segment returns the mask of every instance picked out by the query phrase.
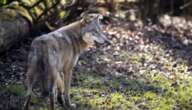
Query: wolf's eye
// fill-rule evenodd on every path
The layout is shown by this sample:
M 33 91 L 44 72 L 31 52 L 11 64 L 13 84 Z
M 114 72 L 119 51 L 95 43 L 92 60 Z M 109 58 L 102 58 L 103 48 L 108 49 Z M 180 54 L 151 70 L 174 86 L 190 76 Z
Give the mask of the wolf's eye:
M 94 31 L 93 34 L 94 36 L 98 36 L 98 32 L 96 31 Z
M 91 32 L 95 33 L 99 32 L 95 29 Z

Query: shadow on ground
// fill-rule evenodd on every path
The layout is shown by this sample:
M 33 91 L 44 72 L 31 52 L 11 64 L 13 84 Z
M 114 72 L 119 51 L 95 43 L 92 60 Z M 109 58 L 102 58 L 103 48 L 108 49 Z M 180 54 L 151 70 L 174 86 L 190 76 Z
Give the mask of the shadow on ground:
M 76 103 L 78 106 L 77 110 L 119 110 L 147 110 L 160 109 L 164 110 L 177 109 L 191 109 L 192 86 L 191 77 L 189 77 L 191 62 L 191 46 L 183 44 L 176 34 L 170 34 L 170 32 L 163 32 L 163 30 L 153 26 L 147 26 L 141 30 L 130 31 L 126 26 L 129 22 L 121 22 L 118 24 L 110 24 L 105 27 L 105 33 L 109 36 L 113 43 L 111 46 L 100 46 L 97 48 L 93 48 L 81 55 L 81 57 L 77 65 L 74 70 L 74 74 L 71 92 L 72 101 Z M 25 72 L 26 59 L 31 39 L 25 39 L 20 45 L 15 47 L 0 57 L 0 96 L 3 101 L 0 101 L 0 109 L 7 110 L 19 110 L 24 100 L 25 90 L 23 84 Z M 35 96 L 34 96 L 30 107 L 35 110 L 46 110 L 46 105 L 45 101 Z M 59 105 L 57 109 L 61 109 Z

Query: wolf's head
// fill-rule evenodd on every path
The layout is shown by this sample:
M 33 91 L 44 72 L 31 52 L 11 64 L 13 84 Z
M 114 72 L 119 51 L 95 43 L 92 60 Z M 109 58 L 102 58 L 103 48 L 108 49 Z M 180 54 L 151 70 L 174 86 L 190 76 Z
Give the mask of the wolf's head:
M 101 44 L 106 43 L 110 44 L 111 42 L 104 34 L 102 30 L 101 24 L 100 21 L 101 20 L 103 16 L 99 14 L 85 14 L 87 15 L 83 15 L 82 22 L 86 23 L 85 24 L 84 28 L 82 29 L 83 35 L 83 40 L 86 42 L 94 42 L 94 41 Z

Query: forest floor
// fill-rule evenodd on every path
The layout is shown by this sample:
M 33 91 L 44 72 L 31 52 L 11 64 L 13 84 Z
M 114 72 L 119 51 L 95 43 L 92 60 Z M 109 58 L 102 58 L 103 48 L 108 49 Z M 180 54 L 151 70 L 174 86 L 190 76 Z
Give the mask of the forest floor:
M 192 56 L 192 42 L 190 38 L 192 35 L 192 23 L 190 23 L 181 18 L 173 20 L 171 24 L 167 19 L 165 24 L 157 25 L 148 25 L 141 28 L 136 27 L 132 29 L 132 24 L 130 22 L 120 21 L 116 21 L 105 26 L 105 34 L 112 40 L 113 44 L 109 46 L 100 46 L 96 48 L 94 47 L 83 54 L 74 70 L 71 93 L 72 101 L 78 105 L 77 110 L 192 110 Z M 32 38 L 27 38 L 7 52 L 0 56 L 0 110 L 20 110 L 23 103 L 26 90 L 23 84 L 25 78 L 26 64 L 26 60 L 29 48 Z M 32 99 L 31 106 L 32 110 L 46 110 L 46 101 L 34 95 Z M 58 109 L 62 108 L 58 104 Z

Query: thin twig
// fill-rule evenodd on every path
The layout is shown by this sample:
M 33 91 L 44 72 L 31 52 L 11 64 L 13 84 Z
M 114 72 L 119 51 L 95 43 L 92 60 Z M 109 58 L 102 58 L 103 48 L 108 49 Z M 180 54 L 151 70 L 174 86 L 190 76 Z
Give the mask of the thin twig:
M 69 4 L 71 5 L 67 5 L 61 6 L 62 11 L 63 10 L 67 10 L 72 7 L 76 4 L 78 0 L 71 0 L 73 1 Z
M 36 21 L 39 21 L 43 15 L 49 11 L 57 6 L 60 2 L 60 0 L 57 0 L 55 4 L 54 4 L 42 13 L 40 14 Z M 76 4 L 77 0 L 72 0 L 72 3 L 70 5 L 66 5 L 62 6 L 61 7 L 62 10 L 66 10 L 70 8 L 74 5 Z
M 59 0 L 58 2 L 57 2 L 50 7 L 46 10 L 40 14 L 36 20 L 37 21 L 39 21 L 39 18 L 40 20 L 42 16 L 47 13 L 52 9 L 57 6 L 60 2 Z
M 45 0 L 39 0 L 39 1 L 35 3 L 31 6 L 28 8 L 31 9 L 38 5 Z
M 182 10 L 187 7 L 191 5 L 192 5 L 192 1 L 191 1 L 187 3 L 182 6 L 180 6 L 181 11 Z

